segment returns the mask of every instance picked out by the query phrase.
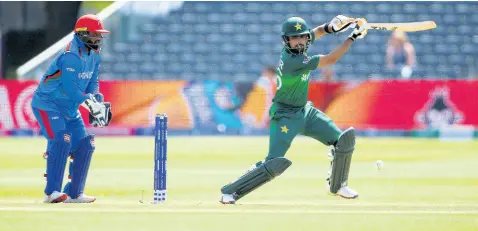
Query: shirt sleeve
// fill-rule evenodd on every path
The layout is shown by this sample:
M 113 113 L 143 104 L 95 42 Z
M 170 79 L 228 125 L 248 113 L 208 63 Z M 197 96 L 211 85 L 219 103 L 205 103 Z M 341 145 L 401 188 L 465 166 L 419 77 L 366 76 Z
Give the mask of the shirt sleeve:
M 99 62 L 98 62 L 95 67 L 92 77 L 89 82 L 85 92 L 88 93 L 95 94 L 99 93 L 99 82 L 98 78 L 99 68 Z
M 292 58 L 285 61 L 284 62 L 284 68 L 283 72 L 286 74 L 294 76 L 298 75 L 306 71 L 311 71 L 316 69 L 318 65 L 320 57 L 319 55 L 307 56 L 302 55 L 300 56 L 296 56 Z
M 305 67 L 304 68 L 308 70 L 315 70 L 317 67 L 319 63 L 320 57 L 319 55 L 315 55 L 311 56 L 305 57 L 303 62 L 305 65 Z
M 82 68 L 81 61 L 75 54 L 69 53 L 65 53 L 59 58 L 58 63 L 58 68 L 59 66 L 62 73 L 61 81 L 64 91 L 70 99 L 76 103 L 81 103 L 88 98 L 80 89 L 76 80 L 80 69 Z

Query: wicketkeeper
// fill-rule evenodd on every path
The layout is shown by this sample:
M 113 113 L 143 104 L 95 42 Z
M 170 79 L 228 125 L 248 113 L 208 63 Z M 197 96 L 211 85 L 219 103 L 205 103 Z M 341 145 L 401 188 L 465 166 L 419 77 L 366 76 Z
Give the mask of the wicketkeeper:
M 44 203 L 90 203 L 96 201 L 95 197 L 87 196 L 84 192 L 89 166 L 95 149 L 94 136 L 88 134 L 78 108 L 83 104 L 90 112 L 90 124 L 100 127 L 108 126 L 112 118 L 109 103 L 104 103 L 103 95 L 99 92 L 98 71 L 99 72 L 101 43 L 104 34 L 109 33 L 103 26 L 102 22 L 94 15 L 84 15 L 77 20 L 74 30 L 75 34 L 73 39 L 62 51 L 57 54 L 45 75 L 44 75 L 35 92 L 31 103 L 34 115 L 39 123 L 42 133 L 48 141 L 45 156 L 47 164 L 45 176 L 46 180 L 45 195 Z M 70 155 L 69 180 L 61 193 L 65 168 L 68 157 Z

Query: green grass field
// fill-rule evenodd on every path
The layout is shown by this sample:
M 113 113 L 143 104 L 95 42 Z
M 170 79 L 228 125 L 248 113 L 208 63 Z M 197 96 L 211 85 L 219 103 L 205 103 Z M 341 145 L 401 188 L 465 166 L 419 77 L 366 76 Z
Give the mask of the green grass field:
M 93 158 L 86 189 L 87 194 L 97 196 L 98 200 L 93 204 L 42 204 L 45 160 L 41 156 L 47 142 L 39 138 L 0 138 L 0 230 L 38 230 L 43 231 L 72 230 L 191 230 L 198 231 L 225 230 L 229 231 L 240 230 L 368 230 L 478 230 L 478 141 L 468 142 L 441 142 L 435 139 L 358 138 L 352 166 L 349 185 L 360 193 L 359 199 L 347 200 L 326 194 L 325 179 L 328 168 L 327 148 L 314 140 L 303 137 L 297 137 L 287 155 L 294 163 L 283 175 L 244 198 L 235 205 L 222 205 L 218 203 L 220 188 L 240 175 L 255 162 L 265 157 L 268 146 L 268 137 L 170 137 L 168 147 L 168 198 L 166 204 L 152 205 L 153 169 L 153 137 L 123 138 L 110 138 L 98 137 L 96 141 L 97 148 Z M 383 170 L 377 170 L 374 164 L 377 159 L 384 160 Z M 143 193 L 145 203 L 139 203 Z

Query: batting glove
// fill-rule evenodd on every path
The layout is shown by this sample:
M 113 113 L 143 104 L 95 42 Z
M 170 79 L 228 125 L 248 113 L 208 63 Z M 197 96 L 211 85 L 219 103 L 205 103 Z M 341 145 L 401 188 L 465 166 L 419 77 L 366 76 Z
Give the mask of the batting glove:
M 350 18 L 346 16 L 341 15 L 337 15 L 337 16 L 333 18 L 331 22 L 326 24 L 325 27 L 325 31 L 328 33 L 335 33 L 344 32 L 348 30 L 349 28 L 353 28 L 355 25 L 355 20 L 354 18 Z M 332 31 L 329 31 L 329 26 L 330 24 L 332 28 Z
M 355 21 L 355 28 L 349 37 L 352 41 L 355 41 L 357 39 L 361 39 L 365 37 L 368 31 L 366 28 L 367 21 L 365 19 L 361 18 Z

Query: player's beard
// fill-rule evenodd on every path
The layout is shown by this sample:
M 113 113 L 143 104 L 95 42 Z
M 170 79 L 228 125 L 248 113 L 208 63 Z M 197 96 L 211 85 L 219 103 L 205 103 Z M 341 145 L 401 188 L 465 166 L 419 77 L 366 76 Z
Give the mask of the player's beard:
M 97 40 L 94 42 L 93 43 L 90 39 L 89 41 L 89 44 L 88 44 L 92 49 L 97 50 L 98 50 L 101 43 L 101 40 Z
M 91 37 L 89 33 L 87 32 L 85 32 L 81 31 L 83 32 L 78 32 L 77 35 L 83 43 L 85 45 L 90 49 L 92 49 L 98 51 L 99 51 L 102 43 L 102 41 L 104 38 L 103 36 L 97 37 Z M 92 42 L 92 38 L 96 38 L 96 42 Z
M 86 45 L 91 49 L 95 49 L 93 50 L 99 51 L 102 39 L 99 39 L 94 42 L 91 41 L 91 39 L 86 43 L 84 44 Z
M 305 45 L 303 44 L 297 44 L 290 50 L 294 51 L 294 52 L 299 54 L 304 53 L 305 49 Z

